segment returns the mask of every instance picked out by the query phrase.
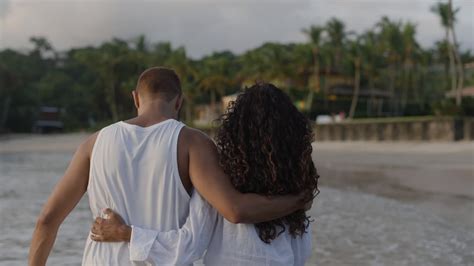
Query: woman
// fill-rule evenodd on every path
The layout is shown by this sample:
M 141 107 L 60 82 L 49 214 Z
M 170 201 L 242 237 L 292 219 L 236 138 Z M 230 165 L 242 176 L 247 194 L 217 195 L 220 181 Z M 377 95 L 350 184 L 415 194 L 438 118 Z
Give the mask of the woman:
M 313 135 L 311 125 L 308 119 L 296 109 L 287 95 L 273 85 L 262 83 L 248 88 L 231 103 L 227 111 L 221 119 L 221 126 L 218 130 L 216 140 L 221 165 L 235 187 L 242 192 L 263 194 L 268 196 L 305 193 L 310 197 L 315 197 L 319 191 L 317 185 L 319 177 L 311 158 Z M 303 265 L 310 255 L 311 247 L 310 219 L 302 209 L 282 218 L 253 225 L 247 224 L 232 224 L 219 215 L 195 191 L 190 207 L 190 215 L 181 229 L 168 232 L 159 232 L 133 227 L 131 239 L 122 239 L 130 242 L 131 261 L 143 260 L 153 264 L 188 264 L 200 258 L 207 249 L 204 261 L 205 265 Z M 98 219 L 91 230 L 95 235 L 95 240 L 104 241 L 116 241 L 115 233 L 119 227 L 125 226 L 118 215 L 109 211 L 109 220 Z

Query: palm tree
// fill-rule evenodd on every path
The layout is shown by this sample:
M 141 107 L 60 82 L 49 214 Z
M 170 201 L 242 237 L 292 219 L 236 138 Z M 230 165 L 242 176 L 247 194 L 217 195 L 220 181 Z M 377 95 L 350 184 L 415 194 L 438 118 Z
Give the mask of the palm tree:
M 383 17 L 380 22 L 376 24 L 380 31 L 380 43 L 382 51 L 386 59 L 388 64 L 389 84 L 389 89 L 392 99 L 392 112 L 398 113 L 398 106 L 397 102 L 399 97 L 396 97 L 395 84 L 398 71 L 403 49 L 403 40 L 400 28 L 402 23 L 396 22 L 391 21 L 388 17 Z
M 370 98 L 368 106 L 368 111 L 367 115 L 371 114 L 375 102 L 374 91 L 374 84 L 379 72 L 377 67 L 382 64 L 380 64 L 380 52 L 379 54 L 380 47 L 378 44 L 378 36 L 372 31 L 366 31 L 360 38 L 360 50 L 362 61 L 364 62 L 361 67 L 367 80 L 368 87 L 370 91 Z
M 175 70 L 175 71 L 180 78 L 185 101 L 183 106 L 184 112 L 184 120 L 188 122 L 188 123 L 192 123 L 193 119 L 193 111 L 195 100 L 198 94 L 198 88 L 195 86 L 197 85 L 195 81 L 199 78 L 199 75 L 191 60 L 187 57 L 185 47 L 180 47 L 176 49 L 170 49 L 163 64 L 170 67 Z
M 222 52 L 218 53 L 215 53 L 202 59 L 202 61 L 199 67 L 197 89 L 208 94 L 210 98 L 211 110 L 215 115 L 218 112 L 216 104 L 217 100 L 217 96 L 223 96 L 227 88 L 234 87 L 235 83 L 233 78 L 235 75 L 235 63 L 234 65 L 235 57 L 231 52 Z
M 350 108 L 349 115 L 349 119 L 350 119 L 354 118 L 355 112 L 357 106 L 360 89 L 361 63 L 360 41 L 358 37 L 357 38 L 349 43 L 350 51 L 350 56 L 353 62 L 354 66 L 354 90 Z
M 438 3 L 431 7 L 431 11 L 436 14 L 440 17 L 441 23 L 445 30 L 445 38 L 447 45 L 448 43 L 449 66 L 451 77 L 451 91 L 457 91 L 456 96 L 456 104 L 459 106 L 461 103 L 461 98 L 460 91 L 458 91 L 457 80 L 458 72 L 456 69 L 456 64 L 455 60 L 456 55 L 454 46 L 457 45 L 452 43 L 452 41 L 450 37 L 450 33 L 453 28 L 454 17 L 451 0 L 447 3 Z
M 331 44 L 330 45 L 327 41 L 322 43 L 324 44 L 319 48 L 320 69 L 323 69 L 324 76 L 320 78 L 321 83 L 321 87 L 323 91 L 324 98 L 323 99 L 323 103 L 324 109 L 328 110 L 329 106 L 328 101 L 328 87 L 329 89 L 328 79 L 333 71 L 333 62 L 332 64 L 333 59 L 334 49 Z
M 453 10 L 452 1 L 453 0 L 449 0 L 449 13 L 450 31 L 452 35 L 453 41 L 453 51 L 454 53 L 457 66 L 458 78 L 457 85 L 456 102 L 458 106 L 460 106 L 462 102 L 462 95 L 461 95 L 464 84 L 464 68 L 463 63 L 460 56 L 458 48 L 458 44 L 454 26 L 456 20 L 455 16 L 457 12 L 458 14 L 459 8 L 457 8 Z
M 435 45 L 435 52 L 439 62 L 443 64 L 445 74 L 446 90 L 449 90 L 449 86 L 448 82 L 449 82 L 451 77 L 450 74 L 450 62 L 449 58 L 450 54 L 450 50 L 449 46 L 448 41 L 444 40 L 440 41 L 437 41 Z
M 110 114 L 113 121 L 117 121 L 121 117 L 123 105 L 118 102 L 124 99 L 121 95 L 128 94 L 135 79 L 135 75 L 138 71 L 138 63 L 141 58 L 132 52 L 127 42 L 115 38 L 113 41 L 104 43 L 98 48 L 88 48 L 78 52 L 74 55 L 76 60 L 94 71 L 98 77 L 99 87 L 104 90 L 105 101 L 109 109 Z
M 402 31 L 403 51 L 402 58 L 403 56 L 403 68 L 404 84 L 402 90 L 401 102 L 402 110 L 406 110 L 405 109 L 407 102 L 408 92 L 409 94 L 408 88 L 416 90 L 416 87 L 411 87 L 412 85 L 413 73 L 414 65 L 416 61 L 414 60 L 415 54 L 419 48 L 419 46 L 415 38 L 416 32 L 416 25 L 412 23 L 408 22 L 403 25 Z
M 204 76 L 203 76 L 199 82 L 198 87 L 201 91 L 208 93 L 209 93 L 210 97 L 210 104 L 212 112 L 217 112 L 217 104 L 216 106 L 217 99 L 216 99 L 218 95 L 223 96 L 225 88 L 229 85 L 228 80 L 225 76 L 219 75 L 208 74 Z
M 314 79 L 314 64 L 312 47 L 313 47 L 311 43 L 302 43 L 298 44 L 295 44 L 290 51 L 291 61 L 289 69 L 292 71 L 289 72 L 293 87 L 303 90 L 309 90 L 310 86 L 315 87 L 310 84 L 310 79 Z
M 261 46 L 244 54 L 239 61 L 241 64 L 241 69 L 239 73 L 240 78 L 245 81 L 261 81 L 263 80 L 271 82 L 285 90 L 288 93 L 295 77 L 295 70 L 292 65 L 294 59 L 294 55 L 291 51 L 295 49 L 296 45 L 283 45 L 275 43 L 266 43 Z
M 328 35 L 328 42 L 333 49 L 333 65 L 335 69 L 340 70 L 341 66 L 342 57 L 344 42 L 346 38 L 345 24 L 340 20 L 336 18 L 331 18 L 326 24 L 325 28 Z
M 310 40 L 312 46 L 313 62 L 314 66 L 313 71 L 315 79 L 315 85 L 314 89 L 309 87 L 308 91 L 308 95 L 306 105 L 309 111 L 311 111 L 312 104 L 313 102 L 314 92 L 320 92 L 320 74 L 319 51 L 322 39 L 322 35 L 325 31 L 323 27 L 315 26 L 314 25 L 307 29 L 303 29 L 303 33 L 307 35 Z
M 46 53 L 51 52 L 52 52 L 55 57 L 56 57 L 56 54 L 52 46 L 48 40 L 42 37 L 32 37 L 30 38 L 30 42 L 32 42 L 35 47 L 32 53 L 40 57 L 44 57 Z
M 136 50 L 143 53 L 147 53 L 148 51 L 148 43 L 146 37 L 144 35 L 140 35 L 134 40 L 135 42 L 135 46 Z

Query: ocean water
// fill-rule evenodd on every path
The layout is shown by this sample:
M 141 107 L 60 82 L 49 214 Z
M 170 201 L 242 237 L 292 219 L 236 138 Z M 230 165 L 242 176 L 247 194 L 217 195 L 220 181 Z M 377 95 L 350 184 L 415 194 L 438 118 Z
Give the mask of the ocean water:
M 411 204 L 402 200 L 390 199 L 347 188 L 321 187 L 321 193 L 317 198 L 310 213 L 314 217 L 313 230 L 313 255 L 307 265 L 468 265 L 474 265 L 474 225 L 445 215 L 439 215 L 417 205 Z M 0 152 L 0 265 L 26 265 L 29 245 L 37 216 L 55 184 L 64 172 L 73 152 L 20 152 Z M 48 261 L 48 265 L 80 265 L 85 240 L 92 219 L 85 196 L 61 227 L 53 250 Z M 452 208 L 464 208 L 468 211 L 472 210 L 472 200 L 461 206 L 452 206 Z

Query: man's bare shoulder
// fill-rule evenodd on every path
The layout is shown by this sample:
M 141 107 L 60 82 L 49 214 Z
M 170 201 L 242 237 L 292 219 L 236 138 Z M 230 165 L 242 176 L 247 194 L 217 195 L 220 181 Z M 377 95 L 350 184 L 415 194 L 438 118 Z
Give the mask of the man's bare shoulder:
M 182 130 L 182 137 L 185 142 L 189 145 L 191 146 L 196 145 L 209 145 L 210 143 L 214 144 L 211 138 L 206 134 L 200 130 L 186 126 Z
M 85 155 L 90 158 L 91 154 L 99 133 L 101 131 L 97 131 L 88 137 L 79 145 L 77 151 Z
M 183 143 L 188 149 L 189 154 L 193 154 L 197 156 L 216 156 L 217 150 L 216 144 L 214 142 L 208 135 L 201 131 L 197 129 L 189 127 L 185 127 L 182 131 Z

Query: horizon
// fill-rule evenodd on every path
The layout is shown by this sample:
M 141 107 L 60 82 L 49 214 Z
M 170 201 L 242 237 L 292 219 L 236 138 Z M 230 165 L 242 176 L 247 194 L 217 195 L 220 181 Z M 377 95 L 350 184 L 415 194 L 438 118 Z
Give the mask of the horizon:
M 374 5 L 372 1 L 363 1 L 351 2 L 347 1 L 319 2 L 307 0 L 295 2 L 279 1 L 275 3 L 263 0 L 256 4 L 247 1 L 236 3 L 228 0 L 212 7 L 201 5 L 212 1 L 187 2 L 151 1 L 136 2 L 120 1 L 80 1 L 59 2 L 42 0 L 38 2 L 22 1 L 0 0 L 0 49 L 28 50 L 32 48 L 28 38 L 36 36 L 44 37 L 59 51 L 89 46 L 97 46 L 114 38 L 130 40 L 144 34 L 149 43 L 169 42 L 175 47 L 184 46 L 189 58 L 198 59 L 215 52 L 228 51 L 238 55 L 268 42 L 287 43 L 302 43 L 308 40 L 301 30 L 312 25 L 322 25 L 333 16 L 345 22 L 347 31 L 354 31 L 359 34 L 371 28 L 384 14 L 393 20 L 411 21 L 417 25 L 417 40 L 423 48 L 433 47 L 435 42 L 444 38 L 444 31 L 437 16 L 428 9 L 437 1 L 386 1 L 382 4 Z M 454 7 L 461 7 L 457 17 L 456 29 L 462 51 L 474 50 L 474 18 L 468 15 L 474 13 L 474 2 L 463 0 L 454 1 Z M 196 30 L 199 30 L 200 38 L 196 38 Z M 176 19 L 176 13 L 183 16 Z M 93 30 L 83 32 L 82 28 Z M 90 15 L 85 21 L 84 14 Z M 31 20 L 39 22 L 32 25 Z M 271 8 L 270 16 L 266 13 Z M 36 16 L 43 19 L 37 21 Z M 80 23 L 86 23 L 83 28 Z

